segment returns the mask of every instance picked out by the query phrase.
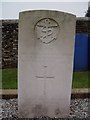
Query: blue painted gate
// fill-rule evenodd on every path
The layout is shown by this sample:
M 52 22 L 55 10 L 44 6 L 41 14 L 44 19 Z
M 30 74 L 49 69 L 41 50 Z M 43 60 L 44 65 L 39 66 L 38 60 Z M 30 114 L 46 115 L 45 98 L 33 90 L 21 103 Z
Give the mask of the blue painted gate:
M 89 54 L 88 53 L 88 46 L 90 46 L 90 36 L 89 39 L 89 45 L 88 42 L 88 34 L 85 34 L 77 33 L 75 39 L 75 45 L 74 60 L 74 71 L 81 71 L 88 70 L 88 55 L 89 55 L 89 60 L 90 60 L 90 54 Z M 89 50 L 90 52 L 90 47 Z

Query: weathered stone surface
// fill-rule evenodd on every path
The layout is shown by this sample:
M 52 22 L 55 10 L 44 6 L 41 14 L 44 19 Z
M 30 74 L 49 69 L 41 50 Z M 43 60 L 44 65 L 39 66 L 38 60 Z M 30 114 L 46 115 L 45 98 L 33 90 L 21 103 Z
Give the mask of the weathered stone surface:
M 75 28 L 75 24 L 76 20 L 74 15 L 56 11 L 47 11 L 49 10 L 43 11 L 45 10 L 39 11 L 40 10 L 36 11 L 29 11 L 20 13 L 19 28 L 19 42 L 18 40 L 19 45 L 18 50 L 19 48 L 18 71 L 18 81 L 19 79 L 18 88 L 18 98 L 19 112 L 22 118 L 23 117 L 30 118 L 44 116 L 48 116 L 52 118 L 55 117 L 64 117 L 68 116 L 69 112 L 71 92 L 72 80 L 73 64 L 74 42 Z

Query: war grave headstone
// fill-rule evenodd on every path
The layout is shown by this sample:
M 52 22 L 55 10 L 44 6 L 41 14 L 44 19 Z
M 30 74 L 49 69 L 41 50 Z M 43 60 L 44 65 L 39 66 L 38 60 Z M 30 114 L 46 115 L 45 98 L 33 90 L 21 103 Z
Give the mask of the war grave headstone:
M 19 57 L 18 68 L 18 98 L 19 114 L 24 118 L 31 118 L 43 116 L 47 116 L 52 118 L 55 117 L 67 117 L 69 114 L 70 102 L 71 96 L 72 82 L 73 66 L 74 46 L 75 26 L 76 20 L 76 16 L 74 15 L 58 11 L 42 10 L 32 10 L 34 11 L 29 11 L 21 12 L 19 18 L 19 40 L 18 45 L 19 43 L 18 52 Z

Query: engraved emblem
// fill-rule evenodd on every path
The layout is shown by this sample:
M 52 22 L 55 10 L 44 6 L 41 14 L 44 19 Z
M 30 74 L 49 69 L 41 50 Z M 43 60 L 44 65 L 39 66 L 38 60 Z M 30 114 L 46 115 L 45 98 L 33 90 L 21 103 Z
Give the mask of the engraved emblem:
M 59 27 L 58 23 L 54 20 L 49 18 L 45 18 L 41 20 L 36 24 L 35 29 L 36 34 L 37 38 L 37 39 L 42 40 L 40 41 L 47 44 L 57 39 L 57 36 L 59 32 Z

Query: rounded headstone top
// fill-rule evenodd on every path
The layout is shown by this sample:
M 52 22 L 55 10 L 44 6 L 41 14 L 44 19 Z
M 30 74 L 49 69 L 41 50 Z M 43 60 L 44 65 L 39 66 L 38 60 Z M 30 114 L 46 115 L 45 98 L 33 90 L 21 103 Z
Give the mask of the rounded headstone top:
M 34 37 L 34 39 L 36 39 L 41 43 L 48 44 L 54 41 L 58 42 L 56 41 L 59 39 L 60 35 L 65 34 L 63 33 L 67 30 L 68 32 L 68 26 L 73 29 L 74 28 L 74 24 L 76 21 L 76 17 L 75 15 L 63 12 L 54 10 L 29 10 L 31 11 L 26 11 L 20 12 L 20 26 L 23 26 L 26 30 L 26 32 L 28 28 L 28 31 L 32 32 L 32 34 Z
M 48 13 L 51 12 L 49 13 L 53 12 L 57 13 L 66 14 L 72 16 L 77 16 L 75 15 L 74 14 L 61 11 L 57 10 L 29 10 L 27 11 L 21 11 L 20 14 L 23 14 L 32 12 L 36 13 L 34 12 L 39 12 L 37 13 L 42 12 Z

